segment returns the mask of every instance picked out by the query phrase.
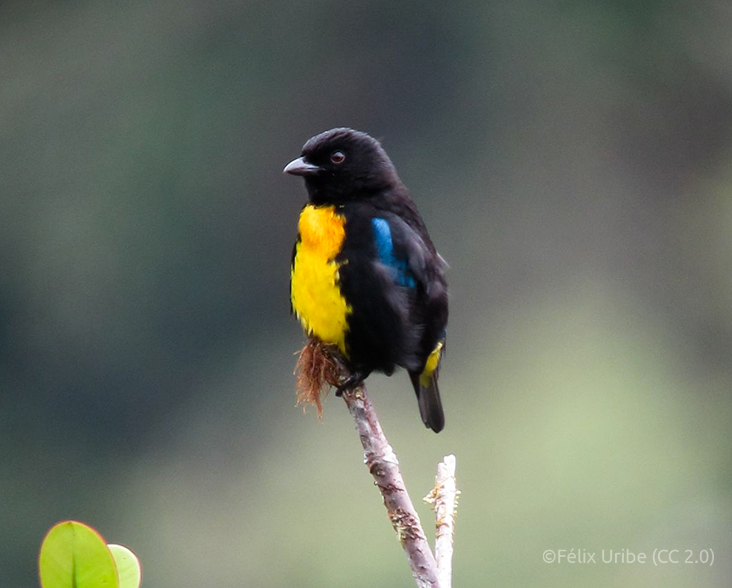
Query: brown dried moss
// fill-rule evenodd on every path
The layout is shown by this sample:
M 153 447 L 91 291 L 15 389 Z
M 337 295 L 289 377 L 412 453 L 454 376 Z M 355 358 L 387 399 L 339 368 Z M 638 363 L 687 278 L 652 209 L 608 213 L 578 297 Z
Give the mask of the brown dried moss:
M 341 375 L 341 365 L 337 349 L 326 345 L 316 338 L 309 338 L 304 348 L 300 351 L 295 370 L 297 395 L 297 405 L 313 405 L 317 407 L 319 417 L 322 418 L 322 400 L 327 394 L 330 387 L 338 387 Z

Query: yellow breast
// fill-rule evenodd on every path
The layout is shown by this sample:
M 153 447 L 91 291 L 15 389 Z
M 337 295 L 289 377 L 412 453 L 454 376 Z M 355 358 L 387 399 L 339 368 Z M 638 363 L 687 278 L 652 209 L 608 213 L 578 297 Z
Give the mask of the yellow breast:
M 307 205 L 301 213 L 298 226 L 300 239 L 296 247 L 295 257 L 291 271 L 291 300 L 294 311 L 308 334 L 316 336 L 327 344 L 337 345 L 341 352 L 346 356 L 345 337 L 347 329 L 347 316 L 351 310 L 340 292 L 339 275 L 339 265 L 334 259 L 340 250 L 345 234 L 345 219 L 337 213 L 333 206 L 321 207 Z

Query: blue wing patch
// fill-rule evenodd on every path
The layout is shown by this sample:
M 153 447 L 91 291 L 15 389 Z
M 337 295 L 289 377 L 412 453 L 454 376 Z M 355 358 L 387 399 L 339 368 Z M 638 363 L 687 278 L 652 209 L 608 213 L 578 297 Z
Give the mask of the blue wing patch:
M 397 275 L 397 284 L 406 287 L 413 288 L 417 285 L 414 277 L 410 271 L 406 260 L 397 258 L 395 254 L 390 226 L 386 220 L 382 218 L 373 218 L 372 222 L 377 250 L 380 261 L 396 271 Z

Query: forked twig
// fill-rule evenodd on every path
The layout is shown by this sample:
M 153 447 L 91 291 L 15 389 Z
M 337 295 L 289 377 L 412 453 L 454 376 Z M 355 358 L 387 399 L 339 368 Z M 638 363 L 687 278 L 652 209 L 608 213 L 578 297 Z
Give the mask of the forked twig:
M 454 455 L 447 455 L 438 466 L 435 487 L 424 500 L 434 507 L 436 514 L 436 531 L 435 554 L 438 570 L 438 574 L 441 588 L 451 588 L 453 544 L 455 519 L 459 493 L 457 489 L 455 476 L 456 460 Z
M 399 462 L 381 427 L 374 409 L 367 396 L 365 386 L 361 384 L 354 389 L 344 391 L 343 398 L 353 418 L 364 452 L 364 460 L 382 496 L 390 520 L 408 559 L 412 574 L 419 588 L 449 588 L 451 580 L 452 538 L 454 527 L 454 515 L 458 493 L 455 487 L 455 456 L 447 456 L 438 467 L 438 475 L 435 488 L 426 499 L 435 505 L 437 520 L 436 558 L 430 547 L 416 511 L 407 491 L 399 467 Z M 298 404 L 316 404 L 320 416 L 322 412 L 321 398 L 327 386 L 337 387 L 348 375 L 348 371 L 337 350 L 312 337 L 300 354 L 296 370 L 298 383 Z

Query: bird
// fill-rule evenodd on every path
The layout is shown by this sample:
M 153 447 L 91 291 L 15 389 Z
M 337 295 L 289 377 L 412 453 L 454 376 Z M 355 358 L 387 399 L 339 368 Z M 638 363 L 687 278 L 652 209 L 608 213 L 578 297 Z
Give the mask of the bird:
M 350 373 L 336 390 L 337 396 L 358 386 L 374 371 L 391 376 L 398 366 L 408 371 L 417 398 L 421 418 L 425 426 L 437 433 L 443 429 L 445 420 L 438 384 L 439 371 L 446 346 L 448 311 L 447 264 L 437 251 L 413 200 L 380 142 L 363 132 L 343 127 L 329 130 L 312 137 L 304 144 L 300 156 L 286 165 L 282 172 L 304 178 L 308 199 L 299 216 L 297 237 L 291 258 L 290 293 L 291 310 L 299 320 L 306 334 L 338 349 Z

